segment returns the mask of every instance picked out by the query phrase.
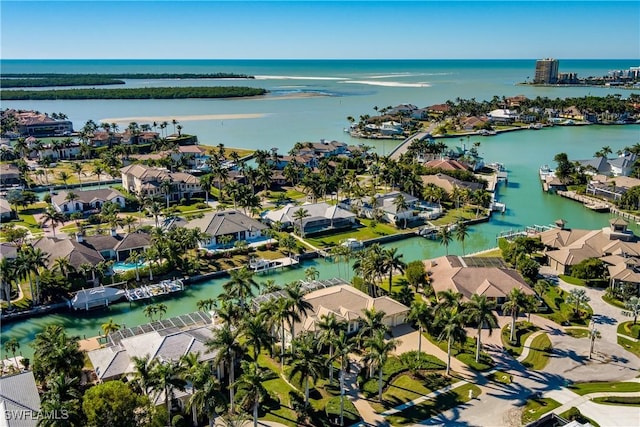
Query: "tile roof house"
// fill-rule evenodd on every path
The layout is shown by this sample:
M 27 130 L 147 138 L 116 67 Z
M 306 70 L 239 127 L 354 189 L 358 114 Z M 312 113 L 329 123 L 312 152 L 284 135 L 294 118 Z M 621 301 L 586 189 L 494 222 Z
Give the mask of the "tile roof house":
M 20 173 L 19 168 L 15 165 L 11 163 L 0 163 L 0 185 L 15 185 L 20 184 Z
M 0 377 L 0 426 L 5 427 L 36 427 L 39 423 L 36 415 L 40 412 L 41 406 L 40 398 L 33 373 L 30 371 L 25 372 L 13 375 Z M 24 416 L 12 416 L 13 414 L 22 415 Z
M 236 210 L 231 209 L 222 211 L 205 214 L 202 218 L 195 219 L 188 222 L 185 227 L 191 229 L 198 228 L 204 233 L 210 236 L 210 240 L 200 243 L 205 247 L 210 247 L 220 244 L 220 238 L 223 236 L 232 236 L 231 244 L 235 241 L 239 241 L 243 240 L 249 242 L 262 236 L 262 231 L 270 227 Z
M 557 228 L 545 231 L 539 234 L 541 240 L 547 249 L 545 251 L 550 266 L 561 274 L 570 274 L 571 267 L 587 259 L 594 258 L 600 259 L 610 266 L 611 280 L 612 286 L 624 282 L 623 277 L 635 277 L 638 263 L 640 263 L 640 242 L 636 236 L 626 228 L 628 223 L 621 218 L 612 218 L 608 227 L 597 230 L 593 230 Z
M 301 314 L 300 320 L 295 322 L 294 329 L 296 335 L 304 331 L 317 332 L 317 325 L 323 317 L 333 313 L 339 321 L 345 321 L 347 325 L 347 333 L 356 333 L 360 327 L 360 320 L 365 309 L 374 309 L 379 312 L 385 312 L 383 323 L 391 328 L 406 322 L 409 311 L 408 307 L 387 296 L 374 298 L 355 288 L 346 282 L 338 280 L 337 284 L 310 292 L 303 296 L 304 300 L 312 305 L 312 309 L 305 314 Z M 285 343 L 291 342 L 291 328 L 285 324 Z
M 464 300 L 469 300 L 473 294 L 484 295 L 500 303 L 504 302 L 511 290 L 518 287 L 526 295 L 534 295 L 535 293 L 516 270 L 508 268 L 492 267 L 482 267 L 468 266 L 464 258 L 457 256 L 450 255 L 423 261 L 426 268 L 430 273 L 433 288 L 436 294 L 443 291 L 450 290 L 461 293 Z
M 454 159 L 435 159 L 427 162 L 422 165 L 427 168 L 431 168 L 447 170 L 469 170 L 466 166 Z
M 105 259 L 114 259 L 118 261 L 124 261 L 128 259 L 132 252 L 141 252 L 148 248 L 152 245 L 151 238 L 149 234 L 141 232 L 137 232 L 121 235 L 112 230 L 110 234 L 106 235 L 94 235 L 81 238 L 83 244 L 92 248 L 99 252 Z
M 92 211 L 97 211 L 101 209 L 105 202 L 115 203 L 121 208 L 125 208 L 125 197 L 118 190 L 108 188 L 103 189 L 70 191 L 64 190 L 60 191 L 51 197 L 51 201 L 54 208 L 59 212 L 71 214 L 76 212 L 85 213 Z M 67 199 L 70 193 L 75 194 L 77 197 L 72 200 Z
M 301 209 L 306 210 L 309 216 L 302 220 L 303 233 L 307 234 L 339 229 L 352 228 L 358 223 L 355 214 L 336 205 L 330 205 L 324 202 L 312 204 L 305 204 L 298 206 L 289 204 L 280 209 L 268 211 L 263 217 L 266 223 L 270 224 L 276 222 L 281 222 L 284 228 L 291 228 L 299 226 L 300 220 L 295 219 L 295 212 Z
M 462 181 L 444 174 L 439 173 L 434 175 L 425 175 L 421 176 L 422 181 L 425 186 L 429 184 L 433 184 L 437 186 L 442 188 L 449 193 L 453 192 L 455 188 L 465 188 L 474 191 L 474 190 L 483 189 L 483 184 L 475 182 L 470 182 Z
M 408 222 L 417 217 L 417 212 L 414 206 L 421 200 L 409 194 L 399 191 L 393 191 L 383 194 L 377 194 L 372 197 L 365 197 L 358 199 L 347 199 L 339 202 L 338 206 L 348 211 L 357 210 L 362 217 L 373 218 L 375 213 L 381 214 L 383 218 L 387 222 L 394 224 L 402 221 L 406 218 Z M 398 211 L 395 202 L 399 195 L 402 195 L 409 208 L 403 211 Z M 372 204 L 375 198 L 375 205 Z
M 0 198 L 0 222 L 5 222 L 11 220 L 14 216 L 15 214 L 10 205 L 10 204 L 6 198 Z
M 132 194 L 147 196 L 165 196 L 162 190 L 161 183 L 169 180 L 172 184 L 172 189 L 169 196 L 170 200 L 177 201 L 184 197 L 188 199 L 197 194 L 204 194 L 198 178 L 190 174 L 182 172 L 171 172 L 165 169 L 153 168 L 138 164 L 132 164 L 121 169 L 122 183 L 123 187 Z
M 50 255 L 48 262 L 48 266 L 50 269 L 57 258 L 66 258 L 74 268 L 78 269 L 83 264 L 89 264 L 93 266 L 106 259 L 94 248 L 89 245 L 84 243 L 83 238 L 79 237 L 79 241 L 71 239 L 65 239 L 49 237 L 41 237 L 33 243 L 34 248 L 39 248 Z

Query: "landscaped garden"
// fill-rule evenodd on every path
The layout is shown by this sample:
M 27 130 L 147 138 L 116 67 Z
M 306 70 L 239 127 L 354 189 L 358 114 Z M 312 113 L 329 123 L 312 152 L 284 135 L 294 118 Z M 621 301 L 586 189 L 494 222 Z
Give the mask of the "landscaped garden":
M 515 342 L 510 342 L 510 324 L 506 325 L 502 328 L 501 335 L 502 343 L 505 350 L 514 357 L 519 357 L 522 353 L 524 344 L 530 335 L 539 330 L 538 327 L 529 322 L 516 322 Z
M 523 409 L 522 416 L 521 420 L 524 425 L 528 424 L 540 418 L 545 414 L 551 411 L 556 408 L 561 406 L 560 403 L 550 398 L 534 398 L 527 401 Z
M 552 346 L 551 342 L 547 334 L 544 333 L 537 336 L 533 339 L 526 358 L 521 363 L 526 367 L 535 370 L 542 370 L 548 364 Z
M 622 393 L 631 392 L 640 392 L 640 383 L 636 382 L 585 382 L 581 383 L 574 383 L 566 387 L 581 396 L 593 393 L 604 392 L 618 392 Z
M 387 224 L 376 222 L 372 224 L 372 220 L 364 219 L 360 219 L 361 227 L 344 231 L 329 234 L 325 233 L 316 237 L 310 237 L 306 236 L 305 239 L 307 241 L 315 247 L 324 248 L 332 247 L 340 244 L 350 238 L 354 238 L 361 241 L 380 237 L 395 234 L 399 231 L 396 228 Z
M 587 326 L 591 318 L 593 312 L 591 308 L 588 304 L 588 298 L 584 294 L 584 290 L 579 288 L 575 289 L 570 293 L 563 290 L 557 286 L 548 286 L 542 296 L 543 300 L 547 307 L 547 311 L 538 313 L 541 316 L 551 320 L 561 325 Z
M 618 336 L 617 339 L 617 343 L 640 358 L 640 343 L 638 340 L 640 337 L 640 323 L 634 324 L 632 320 L 627 322 L 624 322 L 618 325 L 617 333 L 624 335 L 630 338 Z

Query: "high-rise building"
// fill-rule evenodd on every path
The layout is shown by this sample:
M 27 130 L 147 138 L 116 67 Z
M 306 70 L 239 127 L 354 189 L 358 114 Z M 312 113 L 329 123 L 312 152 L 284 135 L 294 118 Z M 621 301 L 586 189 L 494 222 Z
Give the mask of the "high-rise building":
M 534 83 L 543 84 L 555 84 L 558 80 L 558 71 L 559 61 L 555 59 L 551 58 L 544 58 L 546 59 L 537 60 L 536 63 Z

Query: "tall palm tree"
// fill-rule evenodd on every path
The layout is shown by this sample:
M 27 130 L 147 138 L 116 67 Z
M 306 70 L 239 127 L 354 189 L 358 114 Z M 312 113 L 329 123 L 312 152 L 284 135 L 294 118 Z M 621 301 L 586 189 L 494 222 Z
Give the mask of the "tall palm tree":
M 389 286 L 388 291 L 390 295 L 392 290 L 392 285 L 393 273 L 397 271 L 403 274 L 407 265 L 401 259 L 403 255 L 397 253 L 398 249 L 396 248 L 390 248 L 383 251 L 382 256 L 382 263 L 383 271 L 387 273 L 389 278 Z
M 309 281 L 313 281 L 318 279 L 320 274 L 318 270 L 314 267 L 308 267 L 305 271 L 305 279 Z
M 196 304 L 198 311 L 202 311 L 207 312 L 212 310 L 215 306 L 215 300 L 211 298 L 207 298 L 209 299 L 198 300 Z
M 291 350 L 287 356 L 289 358 L 291 370 L 290 376 L 293 377 L 298 374 L 303 378 L 304 384 L 304 407 L 307 408 L 309 403 L 309 378 L 316 379 L 322 374 L 322 360 L 317 350 L 315 336 L 309 332 L 304 332 L 297 337 L 292 341 Z
M 448 226 L 443 226 L 438 232 L 436 237 L 440 240 L 441 244 L 445 246 L 446 252 L 447 257 L 448 255 L 448 249 L 449 245 L 453 239 L 453 237 L 451 231 Z
M 58 178 L 64 183 L 65 187 L 66 189 L 67 187 L 67 183 L 70 178 L 69 174 L 65 171 L 62 171 L 58 173 Z
M 134 356 L 132 357 L 133 367 L 133 378 L 132 383 L 138 392 L 148 397 L 150 396 L 152 391 L 156 385 L 157 380 L 154 374 L 154 368 L 157 363 L 157 359 L 152 359 L 148 354 L 142 357 Z
M 234 412 L 235 380 L 235 364 L 236 358 L 241 356 L 244 351 L 244 347 L 239 340 L 239 330 L 233 329 L 229 323 L 225 322 L 222 327 L 215 330 L 213 338 L 205 343 L 208 349 L 216 351 L 216 356 L 213 362 L 217 365 L 224 364 L 227 370 L 229 378 L 230 412 Z
M 38 381 L 43 381 L 47 377 L 62 373 L 71 378 L 76 377 L 80 377 L 82 368 L 84 364 L 84 357 L 79 348 L 79 337 L 69 337 L 66 333 L 65 329 L 61 325 L 49 324 L 37 335 L 33 344 L 34 349 L 33 366 L 34 375 Z
M 509 313 L 512 317 L 511 322 L 510 341 L 515 343 L 515 337 L 516 321 L 519 314 L 524 311 L 526 303 L 526 296 L 521 289 L 517 288 L 513 288 L 507 297 L 507 301 L 503 304 L 502 308 L 505 313 Z
M 159 216 L 160 216 L 162 212 L 162 208 L 160 204 L 154 201 L 148 206 L 148 210 L 150 214 L 154 217 L 155 221 L 155 227 L 159 229 Z
M 395 199 L 393 203 L 395 207 L 398 214 L 405 212 L 409 209 L 409 206 L 403 194 L 399 194 Z M 403 229 L 407 227 L 407 218 L 405 214 L 404 219 L 404 225 Z
M 465 255 L 465 247 L 464 243 L 469 234 L 468 229 L 468 227 L 465 222 L 461 219 L 457 220 L 457 225 L 455 231 L 455 236 L 457 240 L 461 242 L 462 247 L 463 255 Z
M 164 396 L 169 421 L 171 418 L 171 412 L 172 404 L 175 394 L 175 390 L 185 391 L 186 386 L 186 382 L 183 377 L 184 366 L 180 362 L 171 360 L 166 360 L 155 364 L 151 373 L 155 378 L 153 390 L 159 395 L 161 392 Z
M 267 317 L 271 323 L 271 327 L 277 331 L 279 330 L 280 342 L 280 357 L 281 371 L 284 367 L 286 340 L 285 325 L 290 314 L 292 302 L 286 298 L 274 298 L 262 304 L 260 308 L 260 311 L 268 314 Z
M 162 180 L 160 184 L 160 188 L 161 192 L 165 195 L 166 201 L 166 208 L 169 209 L 170 197 L 171 194 L 173 190 L 173 185 L 174 187 L 173 181 L 170 179 L 164 179 L 166 180 Z
M 293 212 L 293 219 L 299 221 L 299 232 L 301 237 L 304 237 L 305 233 L 304 232 L 303 220 L 311 215 L 309 213 L 307 209 L 301 208 L 300 208 Z
M 83 170 L 82 163 L 78 162 L 72 162 L 71 164 L 71 168 L 72 172 L 76 173 L 78 177 L 79 185 L 80 183 L 80 188 L 82 188 L 82 182 L 81 177 Z
M 75 269 L 68 258 L 64 258 L 62 257 L 54 260 L 53 267 L 53 269 L 58 271 L 61 274 L 65 276 L 65 278 L 68 278 L 69 273 L 73 272 L 76 270 Z
M 346 330 L 346 324 L 343 322 L 337 319 L 334 313 L 329 313 L 329 315 L 321 315 L 320 320 L 317 325 L 319 330 L 318 341 L 318 347 L 329 346 L 329 361 L 333 359 L 335 340 L 338 339 L 340 332 Z M 333 383 L 333 364 L 329 362 L 329 384 Z
M 479 362 L 481 347 L 481 335 L 483 327 L 487 327 L 489 331 L 489 335 L 491 335 L 493 330 L 498 324 L 498 320 L 494 312 L 496 308 L 496 301 L 487 299 L 486 295 L 481 295 L 473 294 L 469 302 L 465 305 L 464 314 L 466 315 L 467 321 L 477 323 L 477 340 L 475 360 Z
M 451 356 L 453 344 L 457 342 L 462 344 L 466 339 L 466 331 L 464 328 L 464 319 L 462 313 L 452 310 L 445 310 L 441 312 L 437 321 L 442 327 L 440 335 L 438 336 L 438 340 L 441 341 L 445 339 L 447 340 L 447 360 L 446 375 L 450 375 L 451 361 Z
M 437 293 L 438 303 L 436 311 L 440 312 L 445 311 L 451 311 L 459 314 L 462 310 L 462 301 L 463 295 L 460 293 L 450 289 Z
M 11 297 L 12 293 L 12 283 L 17 280 L 17 269 L 14 261 L 8 258 L 4 257 L 0 259 L 0 287 L 7 303 L 7 307 L 10 312 L 12 309 Z
M 266 370 L 260 367 L 257 362 L 242 361 L 242 374 L 233 386 L 237 386 L 244 392 L 242 396 L 242 406 L 251 406 L 252 410 L 254 427 L 258 427 L 258 411 L 260 404 L 269 394 L 263 384 L 267 380 L 269 376 Z
M 358 336 L 361 344 L 365 342 L 367 339 L 371 339 L 375 335 L 376 331 L 381 331 L 387 334 L 390 330 L 388 326 L 382 322 L 386 314 L 384 311 L 379 311 L 372 307 L 371 309 L 362 309 L 363 316 L 360 318 L 361 326 L 358 332 Z
M 271 350 L 273 342 L 273 338 L 268 329 L 266 319 L 266 313 L 262 312 L 254 313 L 248 310 L 242 320 L 241 331 L 242 329 L 242 335 L 246 341 L 246 344 L 250 346 L 253 350 L 253 360 L 257 361 L 261 349 L 268 348 Z
M 209 173 L 200 177 L 200 184 L 205 193 L 205 197 L 206 199 L 205 201 L 208 205 L 209 199 L 209 195 L 211 190 L 211 186 L 212 186 L 215 179 L 214 175 L 210 173 Z
M 42 398 L 41 410 L 50 413 L 65 414 L 64 419 L 56 419 L 44 417 L 38 422 L 38 426 L 47 427 L 70 427 L 80 425 L 81 419 L 81 410 L 80 410 L 82 394 L 80 390 L 80 384 L 79 377 L 69 377 L 62 372 L 51 375 L 46 382 L 46 390 Z
M 254 272 L 250 270 L 245 266 L 237 270 L 232 270 L 229 272 L 230 280 L 226 282 L 223 286 L 226 295 L 237 300 L 242 307 L 246 307 L 247 301 L 254 296 L 254 289 L 259 290 L 259 285 L 254 278 Z
M 365 347 L 363 361 L 369 368 L 370 377 L 372 376 L 373 370 L 378 369 L 378 401 L 382 403 L 382 376 L 383 368 L 389 356 L 389 354 L 397 348 L 398 342 L 396 339 L 385 340 L 385 332 L 382 330 L 376 330 L 372 336 L 365 341 Z
M 53 207 L 49 206 L 45 210 L 42 215 L 41 225 L 51 224 L 53 235 L 55 239 L 56 236 L 56 232 L 55 228 L 60 224 L 64 223 L 65 217 L 61 212 L 56 211 Z
M 31 271 L 35 276 L 35 303 L 39 305 L 41 297 L 40 286 L 40 268 L 46 268 L 50 254 L 45 252 L 39 248 L 31 248 L 29 251 L 30 265 Z
M 20 344 L 17 339 L 16 337 L 12 337 L 4 343 L 4 349 L 5 353 L 11 353 L 13 356 L 15 365 L 19 370 L 19 366 L 16 357 L 16 353 L 20 348 Z
M 331 367 L 333 360 L 337 359 L 339 362 L 340 368 L 340 425 L 344 426 L 344 396 L 345 392 L 344 379 L 346 372 L 349 367 L 350 360 L 349 358 L 351 353 L 357 352 L 357 345 L 356 341 L 347 335 L 345 330 L 341 329 L 339 334 L 333 342 L 335 349 L 335 355 L 329 361 Z
M 302 288 L 302 284 L 297 281 L 296 282 L 292 282 L 286 285 L 284 289 L 285 294 L 284 298 L 288 300 L 290 304 L 289 319 L 289 323 L 292 339 L 295 338 L 295 322 L 300 321 L 303 314 L 306 316 L 308 311 L 312 310 L 313 306 L 308 301 L 304 299 L 304 292 Z
M 187 409 L 194 412 L 194 425 L 197 425 L 197 413 L 204 413 L 207 417 L 209 427 L 214 427 L 215 411 L 220 385 L 214 374 L 213 366 L 209 363 L 203 363 L 197 362 L 189 372 L 189 377 L 191 381 L 193 389 L 192 393 L 187 403 Z
M 434 309 L 422 300 L 414 300 L 411 306 L 409 314 L 409 319 L 416 323 L 419 329 L 419 335 L 417 357 L 418 361 L 420 358 L 422 337 L 423 333 L 434 320 Z

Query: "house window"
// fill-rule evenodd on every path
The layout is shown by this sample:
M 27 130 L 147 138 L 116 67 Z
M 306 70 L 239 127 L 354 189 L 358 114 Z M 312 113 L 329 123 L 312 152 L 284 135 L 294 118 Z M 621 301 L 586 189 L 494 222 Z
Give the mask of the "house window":
M 75 210 L 81 210 L 81 208 L 79 204 L 80 203 L 75 203 Z
M 63 204 L 63 209 L 66 213 L 69 209 L 68 208 L 68 205 L 65 204 L 64 206 Z

